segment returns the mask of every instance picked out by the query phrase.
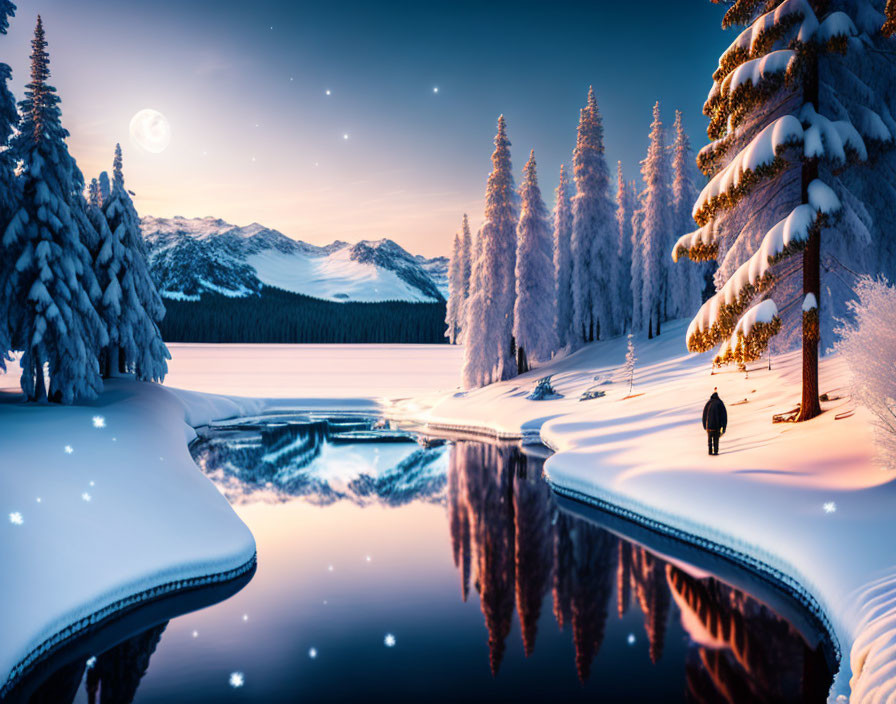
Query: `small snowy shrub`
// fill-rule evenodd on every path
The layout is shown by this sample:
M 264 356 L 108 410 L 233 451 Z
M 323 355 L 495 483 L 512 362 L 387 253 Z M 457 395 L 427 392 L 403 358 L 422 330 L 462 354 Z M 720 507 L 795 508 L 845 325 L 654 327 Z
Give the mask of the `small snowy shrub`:
M 858 299 L 848 304 L 855 320 L 843 324 L 835 331 L 842 337 L 837 346 L 847 362 L 851 373 L 850 392 L 854 400 L 870 409 L 876 418 L 877 438 L 883 463 L 890 469 L 896 469 L 896 288 L 890 286 L 886 280 L 864 277 L 858 280 L 855 291 Z
M 606 391 L 593 387 L 586 390 L 581 396 L 579 400 L 584 401 L 599 398 L 606 396 Z
M 562 398 L 562 396 L 555 391 L 551 383 L 551 376 L 547 376 L 538 380 L 534 390 L 526 398 L 530 400 L 544 400 Z

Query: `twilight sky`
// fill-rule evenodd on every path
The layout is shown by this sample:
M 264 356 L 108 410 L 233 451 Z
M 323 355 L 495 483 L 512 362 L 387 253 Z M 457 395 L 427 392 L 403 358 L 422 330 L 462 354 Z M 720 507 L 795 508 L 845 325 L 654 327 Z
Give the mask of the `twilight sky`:
M 593 83 L 604 120 L 610 169 L 621 158 L 628 178 L 634 178 L 646 147 L 652 104 L 659 98 L 668 124 L 680 107 L 696 150 L 706 142 L 701 108 L 719 55 L 734 37 L 719 30 L 722 8 L 705 0 L 506 2 L 478 0 L 416 0 L 411 2 L 260 0 L 157 0 L 153 2 L 101 0 L 20 0 L 8 37 L 0 39 L 0 57 L 14 68 L 13 89 L 21 99 L 36 14 L 42 13 L 51 55 L 52 81 L 62 97 L 63 122 L 72 134 L 69 145 L 87 179 L 110 166 L 115 141 L 123 143 L 126 180 L 141 214 L 198 216 L 213 215 L 241 225 L 256 221 L 312 243 L 391 237 L 414 253 L 446 254 L 465 210 L 476 228 L 482 220 L 483 196 L 497 115 L 506 115 L 517 180 L 531 148 L 535 149 L 542 189 L 551 206 L 560 163 L 569 161 L 580 107 Z M 161 111 L 171 123 L 171 145 L 159 155 L 144 151 L 128 138 L 129 119 L 144 107 Z

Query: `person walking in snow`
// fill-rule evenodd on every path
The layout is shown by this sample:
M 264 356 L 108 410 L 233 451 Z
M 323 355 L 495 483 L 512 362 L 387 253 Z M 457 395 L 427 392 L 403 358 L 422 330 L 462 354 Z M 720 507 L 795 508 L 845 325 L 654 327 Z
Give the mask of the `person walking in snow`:
M 727 413 L 725 405 L 719 397 L 717 391 L 716 386 L 704 408 L 702 420 L 704 429 L 707 433 L 709 455 L 719 455 L 719 444 L 720 436 L 725 432 L 727 425 Z

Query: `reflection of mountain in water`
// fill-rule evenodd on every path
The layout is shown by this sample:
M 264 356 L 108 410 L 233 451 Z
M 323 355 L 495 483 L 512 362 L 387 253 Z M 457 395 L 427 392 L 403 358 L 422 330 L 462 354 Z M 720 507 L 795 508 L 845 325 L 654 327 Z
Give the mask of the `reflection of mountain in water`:
M 283 501 L 300 496 L 316 504 L 325 505 L 344 499 L 363 505 L 374 503 L 401 505 L 414 500 L 442 502 L 446 482 L 444 461 L 446 450 L 445 446 L 419 447 L 412 435 L 375 426 L 372 419 L 289 418 L 248 421 L 241 421 L 232 425 L 220 424 L 203 430 L 191 449 L 196 463 L 212 478 L 232 504 L 262 499 Z
M 552 592 L 554 616 L 560 629 L 571 626 L 577 672 L 584 683 L 601 646 L 615 591 L 615 610 L 621 619 L 634 601 L 642 611 L 650 661 L 657 663 L 662 658 L 667 627 L 675 604 L 681 610 L 682 624 L 692 640 L 686 666 L 688 697 L 697 702 L 747 702 L 824 701 L 832 677 L 819 650 L 812 649 L 795 629 L 755 599 L 712 578 L 697 578 L 669 564 L 639 545 L 627 542 L 588 521 L 558 510 L 542 474 L 542 459 L 524 455 L 517 447 L 461 441 L 454 443 L 449 461 L 447 508 L 454 560 L 461 576 L 462 596 L 466 600 L 471 580 L 477 590 L 488 633 L 490 667 L 495 675 L 499 670 L 516 607 L 526 656 L 534 651 L 540 614 L 548 591 Z

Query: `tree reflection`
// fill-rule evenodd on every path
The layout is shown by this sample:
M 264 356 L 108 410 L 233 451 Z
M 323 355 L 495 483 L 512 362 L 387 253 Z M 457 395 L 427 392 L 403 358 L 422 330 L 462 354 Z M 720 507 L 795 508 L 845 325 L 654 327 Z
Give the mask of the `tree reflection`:
M 601 647 L 611 608 L 622 618 L 634 602 L 642 614 L 650 659 L 654 664 L 662 659 L 668 625 L 677 605 L 683 626 L 691 641 L 685 666 L 688 697 L 697 702 L 755 702 L 824 701 L 832 678 L 820 650 L 811 649 L 795 629 L 757 600 L 712 578 L 695 578 L 640 546 L 621 539 L 590 522 L 559 510 L 542 475 L 542 460 L 524 454 L 515 446 L 458 441 L 453 446 L 449 464 L 447 503 L 448 521 L 455 564 L 461 574 L 462 598 L 466 601 L 471 581 L 477 590 L 488 634 L 489 664 L 496 675 L 503 659 L 515 605 L 526 657 L 535 650 L 538 623 L 546 596 L 551 591 L 554 617 L 561 630 L 571 626 L 577 674 L 583 683 L 588 680 L 594 660 Z

